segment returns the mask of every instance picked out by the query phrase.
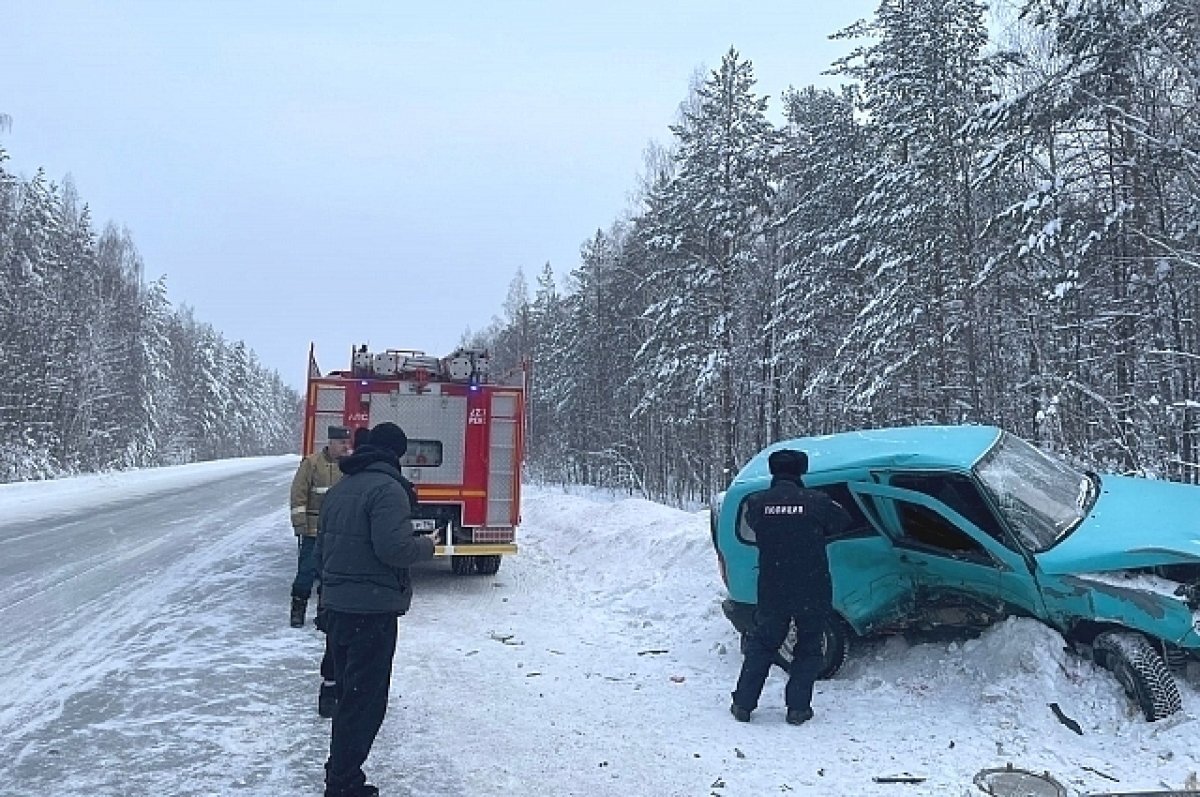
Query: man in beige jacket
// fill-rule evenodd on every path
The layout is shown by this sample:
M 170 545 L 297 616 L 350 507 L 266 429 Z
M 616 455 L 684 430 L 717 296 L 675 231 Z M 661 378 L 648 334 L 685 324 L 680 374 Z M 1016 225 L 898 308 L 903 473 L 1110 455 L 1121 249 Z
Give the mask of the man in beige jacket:
M 297 573 L 291 588 L 291 627 L 300 627 L 304 625 L 307 606 L 318 571 L 318 565 L 313 556 L 321 504 L 327 491 L 342 478 L 342 474 L 337 461 L 349 453 L 350 431 L 343 426 L 330 426 L 327 431 L 328 444 L 320 450 L 303 459 L 293 479 L 290 495 L 291 521 L 298 545 Z

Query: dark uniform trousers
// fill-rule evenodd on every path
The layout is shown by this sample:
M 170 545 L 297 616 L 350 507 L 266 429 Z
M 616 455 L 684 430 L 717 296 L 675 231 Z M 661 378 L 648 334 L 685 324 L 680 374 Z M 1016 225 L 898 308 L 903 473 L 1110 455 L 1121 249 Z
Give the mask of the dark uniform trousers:
M 319 567 L 315 554 L 316 536 L 300 535 L 297 537 L 298 549 L 297 574 L 292 584 L 291 593 L 292 597 L 308 600 L 311 596 L 314 583 L 319 577 Z
M 352 793 L 367 781 L 362 768 L 386 714 L 391 672 L 397 637 L 397 615 L 393 613 L 355 614 L 325 609 L 324 618 L 337 688 L 338 704 L 333 716 L 330 753 L 326 766 L 326 796 L 331 797 L 344 793 Z
M 786 708 L 804 711 L 810 708 L 815 681 L 823 663 L 822 640 L 827 619 L 825 615 L 808 612 L 796 612 L 787 608 L 769 608 L 760 606 L 756 614 L 756 626 L 748 636 L 743 665 L 732 699 L 737 706 L 751 711 L 755 709 L 778 650 L 788 635 L 790 624 L 794 621 L 798 630 L 785 693 Z

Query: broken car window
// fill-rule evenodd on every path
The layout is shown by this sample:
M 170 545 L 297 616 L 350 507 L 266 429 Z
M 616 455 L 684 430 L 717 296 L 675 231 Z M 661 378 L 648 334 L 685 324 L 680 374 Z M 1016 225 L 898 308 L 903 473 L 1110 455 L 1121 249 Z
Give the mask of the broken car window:
M 992 448 L 981 460 L 975 469 L 980 481 L 1023 545 L 1035 552 L 1047 550 L 1076 527 L 1086 515 L 1091 502 L 1081 507 L 1079 499 L 1081 482 L 1086 480 L 1085 475 L 1013 435 L 1003 433 Z

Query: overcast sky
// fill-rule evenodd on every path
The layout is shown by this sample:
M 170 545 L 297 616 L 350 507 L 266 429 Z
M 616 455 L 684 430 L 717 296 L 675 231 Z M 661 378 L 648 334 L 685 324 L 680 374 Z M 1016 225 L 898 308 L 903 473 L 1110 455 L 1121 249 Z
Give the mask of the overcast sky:
M 303 385 L 308 344 L 315 340 L 322 369 L 345 367 L 353 343 L 448 354 L 466 329 L 481 329 L 498 314 L 518 267 L 532 284 L 547 260 L 561 277 L 577 266 L 580 244 L 625 213 L 649 142 L 670 140 L 669 126 L 697 68 L 712 69 L 731 45 L 752 61 L 773 120 L 779 120 L 779 94 L 789 86 L 836 84 L 819 74 L 850 47 L 827 36 L 875 10 L 873 0 L 813 0 L 528 2 L 501 0 L 487 2 L 162 0 L 0 2 L 0 112 L 13 118 L 0 143 L 10 154 L 9 170 L 28 178 L 41 165 L 54 181 L 70 174 L 99 227 L 108 220 L 130 228 L 151 279 L 166 274 L 169 295 L 232 340 L 243 339 L 292 385 Z

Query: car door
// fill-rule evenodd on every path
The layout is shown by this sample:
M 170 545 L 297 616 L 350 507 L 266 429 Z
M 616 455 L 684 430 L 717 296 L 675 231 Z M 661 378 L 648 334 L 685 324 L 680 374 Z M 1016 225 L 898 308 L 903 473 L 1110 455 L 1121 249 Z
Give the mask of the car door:
M 895 548 L 881 526 L 874 506 L 854 498 L 843 481 L 825 484 L 813 483 L 809 487 L 823 492 L 845 509 L 850 517 L 850 526 L 829 539 L 826 547 L 832 576 L 835 608 L 860 635 L 890 625 L 912 613 L 915 597 L 914 585 L 910 577 L 899 565 Z
M 852 492 L 864 501 L 873 499 L 877 505 L 880 522 L 895 548 L 900 567 L 914 582 L 918 611 L 922 604 L 949 600 L 963 600 L 985 607 L 1041 617 L 1044 611 L 1039 591 L 1024 557 L 942 502 L 924 493 L 882 484 L 856 482 L 849 485 Z

